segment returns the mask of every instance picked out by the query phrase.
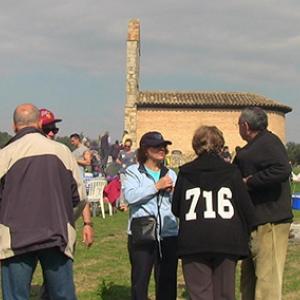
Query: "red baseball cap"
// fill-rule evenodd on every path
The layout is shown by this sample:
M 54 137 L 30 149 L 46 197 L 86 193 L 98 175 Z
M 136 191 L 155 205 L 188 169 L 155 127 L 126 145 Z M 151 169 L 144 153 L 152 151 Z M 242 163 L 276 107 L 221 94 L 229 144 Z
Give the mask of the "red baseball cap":
M 42 126 L 44 126 L 53 123 L 59 122 L 63 121 L 60 119 L 56 119 L 53 113 L 50 111 L 44 108 L 43 108 L 39 110 L 40 112 L 40 119 L 42 122 Z

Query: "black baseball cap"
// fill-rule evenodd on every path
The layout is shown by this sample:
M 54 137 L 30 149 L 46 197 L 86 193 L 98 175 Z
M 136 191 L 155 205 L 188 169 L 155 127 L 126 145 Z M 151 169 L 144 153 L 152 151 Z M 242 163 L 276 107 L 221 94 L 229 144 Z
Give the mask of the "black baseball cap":
M 170 145 L 172 144 L 172 142 L 164 139 L 161 133 L 156 131 L 152 131 L 144 134 L 141 138 L 140 143 L 140 147 L 154 147 Z

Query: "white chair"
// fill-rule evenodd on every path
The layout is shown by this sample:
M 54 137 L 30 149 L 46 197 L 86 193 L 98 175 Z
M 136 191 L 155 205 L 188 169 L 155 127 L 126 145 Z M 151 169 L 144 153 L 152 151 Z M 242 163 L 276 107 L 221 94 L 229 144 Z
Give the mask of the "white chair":
M 98 205 L 99 204 L 101 211 L 102 217 L 105 218 L 105 212 L 103 196 L 103 191 L 107 183 L 107 181 L 103 178 L 94 178 L 87 181 L 87 187 L 88 193 L 87 191 L 88 196 L 87 198 L 89 203 L 91 203 L 92 207 L 92 216 L 94 217 L 96 216 L 96 212 Z M 110 203 L 108 203 L 109 213 L 111 216 L 112 214 L 112 207 Z

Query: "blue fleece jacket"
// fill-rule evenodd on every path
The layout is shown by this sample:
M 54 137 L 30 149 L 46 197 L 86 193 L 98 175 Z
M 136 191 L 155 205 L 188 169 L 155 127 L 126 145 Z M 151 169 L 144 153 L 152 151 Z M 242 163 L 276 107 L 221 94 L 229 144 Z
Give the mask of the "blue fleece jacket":
M 128 234 L 131 234 L 130 227 L 132 218 L 135 218 L 145 216 L 156 216 L 160 227 L 160 237 L 178 236 L 178 225 L 175 217 L 171 211 L 172 196 L 172 192 L 160 191 L 158 198 L 159 200 L 157 205 L 157 199 L 158 191 L 155 186 L 155 181 L 147 172 L 144 166 L 136 164 L 128 167 L 126 170 L 124 183 L 122 187 L 125 199 L 129 207 L 129 211 Z M 167 174 L 172 178 L 174 185 L 176 181 L 176 173 L 172 170 L 162 167 L 161 172 L 161 177 Z M 158 205 L 159 207 L 160 217 L 158 217 Z

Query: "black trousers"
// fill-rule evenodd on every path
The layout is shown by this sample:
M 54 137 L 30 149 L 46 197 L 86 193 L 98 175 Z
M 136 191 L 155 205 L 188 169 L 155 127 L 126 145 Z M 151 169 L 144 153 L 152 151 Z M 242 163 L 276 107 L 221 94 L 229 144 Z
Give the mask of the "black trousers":
M 187 289 L 191 300 L 235 300 L 235 278 L 236 258 L 229 258 L 222 256 L 209 256 L 199 257 L 182 258 L 183 273 Z
M 177 237 L 170 237 L 164 238 L 161 242 L 161 247 L 162 257 L 160 257 L 159 252 L 158 243 L 154 242 L 146 245 L 140 245 L 138 246 L 132 243 L 131 235 L 128 236 L 128 248 L 131 267 L 131 300 L 148 300 L 148 287 L 153 267 L 154 267 L 154 275 L 156 287 L 156 300 L 176 300 L 177 294 L 177 270 L 178 260 L 176 252 L 177 250 Z

